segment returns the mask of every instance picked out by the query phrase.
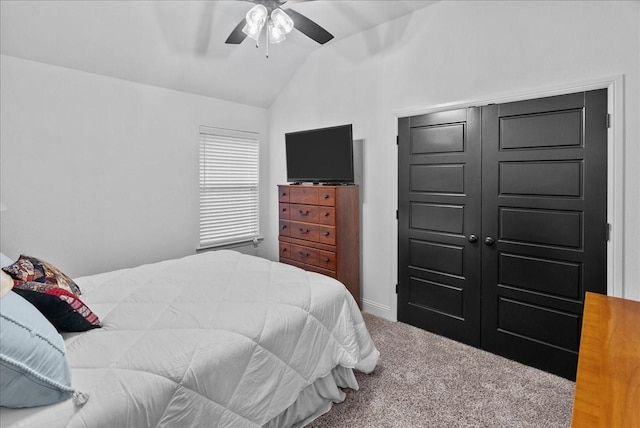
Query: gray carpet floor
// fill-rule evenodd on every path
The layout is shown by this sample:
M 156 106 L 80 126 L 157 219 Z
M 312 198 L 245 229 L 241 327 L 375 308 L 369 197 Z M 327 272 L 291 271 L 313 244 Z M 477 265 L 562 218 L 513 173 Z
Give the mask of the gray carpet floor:
M 365 322 L 381 355 L 378 365 L 372 374 L 356 373 L 360 387 L 358 391 L 346 390 L 347 396 L 344 402 L 333 406 L 332 410 L 308 426 L 314 428 L 339 427 L 570 427 L 575 384 L 568 380 L 439 336 L 402 323 L 396 323 L 365 313 Z

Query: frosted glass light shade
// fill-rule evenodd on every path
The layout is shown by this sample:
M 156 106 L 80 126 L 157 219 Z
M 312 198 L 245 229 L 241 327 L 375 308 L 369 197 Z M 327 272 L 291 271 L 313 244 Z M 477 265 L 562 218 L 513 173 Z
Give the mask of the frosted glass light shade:
M 274 25 L 273 21 L 270 19 L 268 23 L 269 41 L 272 44 L 279 43 L 286 39 L 286 37 L 285 33 L 281 31 L 281 30 L 278 26 Z
M 251 9 L 247 12 L 246 17 L 246 24 L 241 31 L 254 40 L 258 41 L 261 31 L 266 21 L 268 13 L 266 7 L 260 4 L 258 4 Z
M 243 28 L 242 31 L 249 37 L 253 39 L 257 42 L 259 38 L 261 31 L 262 27 L 260 27 L 252 26 L 247 23 Z
M 293 20 L 282 10 L 276 7 L 271 13 L 271 20 L 270 20 L 277 29 L 285 35 L 292 31 L 294 25 Z
M 247 12 L 246 17 L 247 23 L 253 26 L 257 26 L 262 27 L 266 20 L 268 12 L 265 6 L 258 4 L 251 9 Z

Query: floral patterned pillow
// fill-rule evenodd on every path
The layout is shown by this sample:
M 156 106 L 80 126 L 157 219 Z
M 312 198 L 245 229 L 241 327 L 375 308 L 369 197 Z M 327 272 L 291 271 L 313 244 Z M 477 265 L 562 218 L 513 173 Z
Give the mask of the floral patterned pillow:
M 77 284 L 70 278 L 53 265 L 37 258 L 24 255 L 21 255 L 17 261 L 10 265 L 2 268 L 2 270 L 12 277 L 14 281 L 14 285 L 24 282 L 37 282 L 56 286 L 66 290 L 76 295 L 81 295 L 81 291 Z

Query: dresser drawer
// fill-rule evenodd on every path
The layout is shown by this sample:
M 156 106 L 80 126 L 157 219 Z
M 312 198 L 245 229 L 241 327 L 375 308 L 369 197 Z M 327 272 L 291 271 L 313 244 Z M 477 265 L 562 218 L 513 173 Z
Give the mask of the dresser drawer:
M 289 188 L 289 203 L 329 206 L 335 206 L 335 187 L 315 186 L 306 186 L 302 185 Z
M 336 271 L 336 253 L 334 252 L 321 250 L 294 244 L 290 244 L 290 259 L 301 262 L 306 264 L 318 267 L 328 271 Z
M 320 207 L 316 205 L 310 205 L 290 204 L 290 219 L 297 221 L 314 223 L 318 223 L 319 211 Z
M 315 242 L 319 242 L 320 234 L 320 226 L 316 224 L 309 223 L 295 222 L 291 221 L 290 224 L 289 236 L 293 238 L 301 239 Z
M 318 191 L 318 204 L 324 206 L 336 206 L 335 200 L 336 202 L 335 193 L 335 187 L 321 187 Z
M 290 204 L 286 203 L 279 203 L 279 218 L 282 219 L 290 219 Z
M 282 259 L 281 262 L 287 264 L 312 272 L 316 272 L 333 278 L 337 278 L 337 273 L 334 271 L 323 269 L 319 267 L 307 264 L 290 259 Z
M 330 225 L 335 226 L 335 208 L 326 206 L 318 206 L 318 223 L 326 225 Z
M 306 186 L 302 185 L 300 186 L 290 187 L 289 190 L 290 194 L 289 198 L 289 202 L 299 204 L 311 204 L 318 205 L 318 188 L 313 186 Z
M 319 250 L 319 257 L 318 262 L 319 262 L 317 266 L 321 267 L 325 269 L 335 271 L 336 269 L 336 253 L 329 251 Z
M 279 242 L 279 252 L 280 258 L 291 258 L 291 246 L 289 243 L 283 242 Z
M 278 186 L 279 198 L 279 202 L 288 202 L 290 201 L 289 192 L 289 186 L 281 185 L 282 186 Z
M 291 244 L 291 259 L 311 265 L 318 266 L 320 258 L 319 250 L 294 244 Z
M 335 227 L 332 226 L 318 225 L 317 230 L 318 228 L 318 242 L 331 245 L 336 245 L 336 236 Z
M 337 275 L 336 271 L 328 270 L 316 266 L 304 264 L 302 268 L 309 271 L 318 273 L 337 279 Z
M 279 235 L 282 236 L 290 236 L 290 222 L 286 220 L 280 220 L 279 223 Z

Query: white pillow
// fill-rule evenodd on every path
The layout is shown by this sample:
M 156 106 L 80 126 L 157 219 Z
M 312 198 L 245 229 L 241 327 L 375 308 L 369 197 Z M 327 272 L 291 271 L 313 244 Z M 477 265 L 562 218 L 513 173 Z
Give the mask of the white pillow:
M 13 287 L 13 279 L 7 274 L 4 271 L 0 270 L 0 298 L 1 298 L 9 292 Z
M 2 253 L 0 251 L 0 267 L 3 267 L 11 265 L 13 262 L 11 259 Z
M 0 391 L 0 406 L 19 408 L 47 405 L 63 401 L 72 397 L 74 391 L 71 387 L 71 375 L 65 355 L 66 351 L 63 339 L 49 321 L 30 303 L 14 292 L 9 292 L 0 299 Z

